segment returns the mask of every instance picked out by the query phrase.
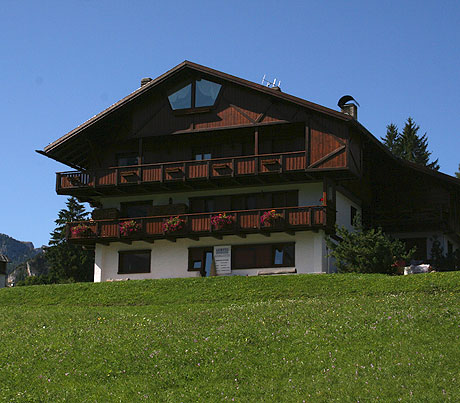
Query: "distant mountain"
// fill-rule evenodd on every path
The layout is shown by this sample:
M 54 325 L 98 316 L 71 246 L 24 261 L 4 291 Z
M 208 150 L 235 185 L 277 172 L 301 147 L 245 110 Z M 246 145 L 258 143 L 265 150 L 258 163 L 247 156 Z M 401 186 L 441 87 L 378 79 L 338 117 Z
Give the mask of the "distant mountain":
M 13 271 L 19 264 L 23 263 L 32 258 L 43 252 L 43 248 L 35 248 L 32 242 L 25 242 L 19 241 L 5 234 L 0 233 L 0 254 L 3 254 L 7 256 L 11 262 L 8 264 L 7 271 L 9 273 Z
M 28 277 L 35 276 L 40 276 L 48 274 L 48 264 L 45 257 L 44 253 L 40 253 L 35 256 L 17 265 L 10 273 L 8 277 L 8 284 L 16 284 L 20 281 L 24 280 Z

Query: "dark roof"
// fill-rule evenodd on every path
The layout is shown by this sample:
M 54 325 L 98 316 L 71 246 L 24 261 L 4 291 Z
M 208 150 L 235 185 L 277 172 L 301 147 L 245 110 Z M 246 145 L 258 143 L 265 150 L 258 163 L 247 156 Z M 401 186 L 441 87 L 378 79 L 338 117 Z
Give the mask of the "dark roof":
M 7 256 L 2 254 L 0 254 L 0 262 L 8 263 L 10 262 Z
M 384 153 L 390 158 L 403 167 L 408 168 L 441 180 L 445 181 L 450 184 L 456 186 L 460 186 L 460 179 L 438 171 L 429 168 L 425 166 L 402 159 L 397 157 L 382 143 L 370 132 L 361 124 L 357 120 L 353 120 L 349 122 L 358 129 L 364 135 L 365 139 L 371 143 Z
M 302 99 L 279 91 L 274 90 L 265 86 L 246 80 L 188 61 L 184 61 L 162 75 L 142 86 L 130 94 L 101 112 L 50 144 L 44 148 L 43 153 L 46 155 L 61 144 L 77 135 L 84 130 L 105 117 L 157 86 L 172 76 L 185 69 L 189 69 L 217 77 L 224 80 L 259 91 L 284 100 L 327 114 L 346 121 L 352 119 L 349 115 Z
M 449 175 L 397 158 L 376 138 L 362 125 L 350 116 L 344 113 L 313 103 L 283 92 L 274 90 L 265 86 L 194 63 L 186 60 L 160 76 L 145 84 L 130 94 L 93 117 L 58 139 L 45 147 L 43 151 L 37 149 L 37 152 L 51 158 L 77 169 L 82 169 L 68 161 L 64 161 L 57 151 L 65 143 L 81 134 L 90 127 L 159 85 L 178 73 L 187 69 L 219 78 L 269 95 L 276 98 L 299 105 L 344 121 L 353 126 L 362 134 L 365 139 L 399 164 L 403 166 L 429 175 L 448 182 L 453 185 L 460 186 L 460 180 Z

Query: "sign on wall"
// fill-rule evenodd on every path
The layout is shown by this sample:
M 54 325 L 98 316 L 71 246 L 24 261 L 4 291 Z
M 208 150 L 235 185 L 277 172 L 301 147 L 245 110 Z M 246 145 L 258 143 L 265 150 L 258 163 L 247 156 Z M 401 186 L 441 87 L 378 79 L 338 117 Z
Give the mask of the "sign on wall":
M 216 275 L 227 275 L 231 274 L 231 246 L 214 246 L 214 259 L 216 270 Z

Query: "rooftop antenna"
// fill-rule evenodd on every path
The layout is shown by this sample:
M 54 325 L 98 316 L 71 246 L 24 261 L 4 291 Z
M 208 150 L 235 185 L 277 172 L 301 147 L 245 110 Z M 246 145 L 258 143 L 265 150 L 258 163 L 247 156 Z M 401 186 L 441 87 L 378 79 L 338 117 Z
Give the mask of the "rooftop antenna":
M 266 79 L 266 74 L 264 74 L 261 84 L 270 88 L 280 88 L 281 83 L 280 79 L 277 84 L 277 80 L 276 77 L 272 83 L 270 80 Z

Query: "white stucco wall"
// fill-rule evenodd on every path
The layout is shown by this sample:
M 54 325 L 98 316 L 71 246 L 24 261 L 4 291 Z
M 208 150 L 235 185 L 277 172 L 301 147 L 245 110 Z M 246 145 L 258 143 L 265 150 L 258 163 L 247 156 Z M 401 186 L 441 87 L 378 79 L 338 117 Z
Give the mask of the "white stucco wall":
M 283 233 L 275 233 L 268 237 L 258 234 L 251 234 L 244 238 L 233 236 L 225 236 L 221 241 L 211 237 L 202 237 L 198 242 L 186 238 L 171 242 L 167 240 L 159 240 L 152 244 L 141 241 L 134 242 L 130 245 L 114 242 L 107 246 L 99 244 L 96 245 L 95 271 L 94 282 L 113 280 L 132 279 L 150 279 L 184 277 L 200 277 L 200 272 L 188 272 L 188 247 L 205 247 L 221 245 L 260 244 L 272 243 L 295 242 L 295 267 L 298 273 L 320 273 L 327 272 L 327 259 L 325 255 L 324 231 L 315 232 L 311 231 L 297 232 L 294 236 Z M 151 273 L 127 274 L 118 274 L 118 251 L 151 250 Z M 260 269 L 248 269 L 246 270 L 233 270 L 231 275 L 256 275 Z
M 337 213 L 336 218 L 336 222 L 339 227 L 344 227 L 349 230 L 353 230 L 353 226 L 351 222 L 351 205 L 357 209 L 357 212 L 361 214 L 361 206 L 354 202 L 338 191 L 336 193 L 336 207 Z
M 334 272 L 335 268 L 332 259 L 328 258 L 324 231 L 302 231 L 292 236 L 285 233 L 274 233 L 268 238 L 259 234 L 249 234 L 246 239 L 235 236 L 225 236 L 221 241 L 211 237 L 203 237 L 198 241 L 187 239 L 178 239 L 175 243 L 165 240 L 156 240 L 154 244 L 141 241 L 134 242 L 130 245 L 114 242 L 107 246 L 96 244 L 95 272 L 94 278 L 95 282 L 119 279 L 132 279 L 186 277 L 193 277 L 200 276 L 199 272 L 187 272 L 188 262 L 188 247 L 207 247 L 221 245 L 262 244 L 284 242 L 295 242 L 295 267 L 298 273 L 319 273 Z M 297 183 L 267 186 L 251 186 L 232 189 L 214 189 L 203 191 L 183 192 L 137 196 L 113 197 L 99 199 L 105 208 L 120 208 L 120 202 L 152 200 L 154 205 L 161 205 L 168 204 L 170 198 L 176 203 L 189 203 L 189 198 L 196 197 L 227 195 L 276 191 L 299 190 L 299 206 L 322 205 L 320 200 L 323 196 L 323 182 L 301 184 Z M 118 251 L 151 250 L 151 272 L 138 274 L 117 274 L 118 268 Z M 337 191 L 337 223 L 351 229 L 350 220 L 350 206 L 354 205 L 360 213 L 361 207 Z M 231 275 L 256 275 L 260 269 L 233 270 Z

